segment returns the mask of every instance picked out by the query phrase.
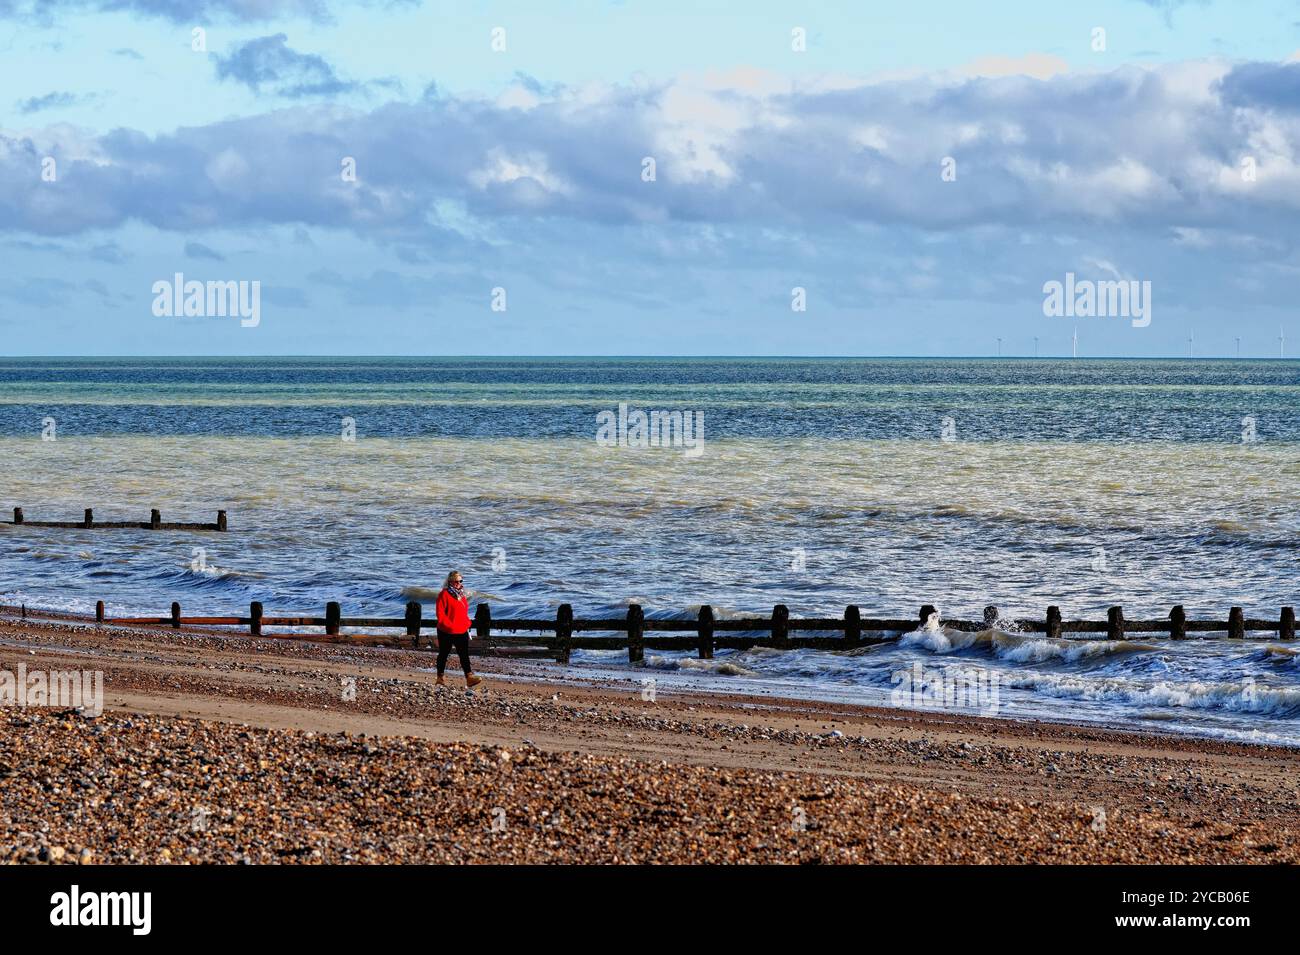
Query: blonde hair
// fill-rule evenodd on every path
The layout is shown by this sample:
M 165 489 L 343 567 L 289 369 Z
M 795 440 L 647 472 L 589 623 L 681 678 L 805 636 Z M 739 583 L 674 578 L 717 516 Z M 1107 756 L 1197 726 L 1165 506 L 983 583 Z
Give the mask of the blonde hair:
M 443 589 L 450 589 L 453 583 L 453 579 L 458 576 L 462 576 L 459 571 L 453 570 L 450 571 L 445 580 Z

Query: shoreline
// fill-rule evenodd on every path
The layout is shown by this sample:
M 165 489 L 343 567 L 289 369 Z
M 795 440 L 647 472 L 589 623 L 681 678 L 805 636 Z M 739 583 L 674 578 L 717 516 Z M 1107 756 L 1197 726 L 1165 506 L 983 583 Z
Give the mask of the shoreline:
M 628 858 L 607 858 L 608 843 L 573 833 L 546 852 L 546 839 L 502 856 L 486 844 L 409 848 L 407 861 L 736 861 L 735 846 L 751 845 L 746 861 L 809 861 L 862 861 L 1261 862 L 1300 861 L 1300 810 L 1293 805 L 1293 779 L 1300 766 L 1300 752 L 1284 747 L 1101 728 L 719 693 L 707 694 L 657 686 L 654 701 L 642 700 L 640 679 L 595 681 L 578 672 L 522 659 L 481 658 L 486 689 L 469 695 L 450 672 L 448 689 L 435 689 L 429 651 L 208 635 L 186 630 L 144 630 L 0 619 L 0 668 L 103 670 L 105 714 L 97 719 L 30 708 L 0 707 L 0 727 L 12 754 L 33 754 L 25 770 L 9 755 L 8 783 L 49 772 L 70 739 L 101 726 L 100 747 L 83 748 L 83 757 L 107 773 L 135 771 L 120 762 L 136 747 L 173 736 L 227 741 L 206 749 L 221 764 L 252 738 L 276 760 L 300 767 L 284 785 L 302 787 L 301 774 L 318 775 L 322 740 L 351 740 L 384 752 L 393 749 L 416 775 L 461 762 L 501 761 L 494 753 L 528 754 L 540 781 L 529 806 L 557 787 L 569 798 L 581 798 L 567 772 L 611 773 L 645 798 L 658 786 L 677 815 L 698 813 L 698 794 L 727 784 L 796 794 L 822 780 L 845 805 L 811 847 L 782 838 L 719 840 L 699 858 L 666 848 L 661 859 L 647 852 L 676 838 L 667 831 Z M 355 848 L 368 831 L 365 800 L 338 806 L 338 831 L 300 858 L 261 854 L 252 861 L 339 861 L 347 851 L 360 861 L 384 861 Z M 917 824 L 940 830 L 979 818 L 936 845 L 892 845 L 899 819 L 873 816 L 872 802 L 926 805 Z M 8 842 L 27 847 L 42 818 L 17 785 L 6 785 L 0 795 Z M 156 861 L 142 844 L 133 858 L 94 840 L 117 824 L 48 836 L 102 860 Z M 731 801 L 736 823 L 771 835 L 773 803 Z M 172 783 L 186 790 L 214 778 L 206 767 L 171 759 Z M 169 861 L 230 861 L 183 835 Z M 253 832 L 277 822 L 250 796 L 242 815 Z M 486 819 L 489 794 L 463 803 L 462 811 Z M 326 797 L 316 786 L 295 796 L 306 805 Z M 355 700 L 343 700 L 343 680 L 355 680 Z M 603 806 L 599 812 L 641 812 L 633 807 Z M 669 824 L 637 816 L 640 828 Z M 420 803 L 424 819 L 442 810 Z M 48 792 L 49 778 L 29 796 Z
M 863 697 L 887 697 L 889 690 L 858 685 L 800 683 L 781 676 L 727 675 L 692 672 L 692 668 L 650 665 L 621 667 L 581 656 L 606 652 L 574 646 L 576 662 L 568 666 L 554 662 L 548 650 L 497 646 L 491 655 L 474 658 L 491 666 L 503 661 L 530 660 L 528 668 L 511 670 L 514 679 L 544 683 L 562 673 L 564 680 L 586 680 L 594 686 L 624 687 L 651 678 L 673 692 L 692 694 L 711 699 L 736 698 L 771 707 L 840 706 L 883 715 L 907 713 L 919 716 L 929 713 L 941 719 L 956 717 L 1078 729 L 1090 728 L 1113 733 L 1184 738 L 1300 751 L 1300 738 L 1290 742 L 1262 729 L 1219 729 L 1193 723 L 1179 723 L 1175 717 L 1163 715 L 1148 718 L 1082 715 L 1071 720 L 1048 710 L 1023 708 L 1009 716 L 980 712 L 981 707 L 906 706 Z M 252 639 L 246 632 L 227 627 L 184 624 L 178 632 L 165 625 L 114 623 L 97 624 L 93 615 L 74 611 L 27 608 L 27 616 L 18 621 L 19 606 L 0 603 L 0 620 L 38 624 L 86 625 L 102 629 L 143 634 L 177 632 L 208 636 L 227 642 Z M 391 628 L 355 628 L 336 637 L 323 636 L 317 627 L 288 628 L 274 635 L 260 638 L 261 643 L 307 644 L 325 647 L 365 647 L 399 653 L 408 650 L 407 638 L 394 636 Z M 422 649 L 433 636 L 427 629 L 419 636 Z

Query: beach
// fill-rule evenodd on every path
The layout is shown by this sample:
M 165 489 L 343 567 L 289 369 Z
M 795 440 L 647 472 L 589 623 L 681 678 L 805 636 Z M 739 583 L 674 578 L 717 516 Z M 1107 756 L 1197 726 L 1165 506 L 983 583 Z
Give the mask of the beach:
M 1300 752 L 1289 748 L 1075 725 L 657 688 L 649 700 L 640 673 L 616 680 L 533 660 L 485 657 L 477 663 L 486 687 L 468 695 L 458 674 L 437 690 L 429 651 L 213 634 L 198 631 L 102 627 L 76 620 L 23 620 L 0 617 L 0 671 L 102 670 L 104 711 L 99 717 L 66 709 L 16 706 L 0 709 L 0 840 L 12 862 L 466 862 L 1271 863 L 1300 861 L 1300 815 L 1292 796 Z
M 270 614 L 317 616 L 334 600 L 351 616 L 400 616 L 411 599 L 430 607 L 449 570 L 457 569 L 494 618 L 552 618 L 564 602 L 582 619 L 623 618 L 633 602 L 650 618 L 693 621 L 704 603 L 721 619 L 769 616 L 779 603 L 797 617 L 840 617 L 851 603 L 867 617 L 914 619 L 924 603 L 948 618 L 978 619 L 990 604 L 1007 620 L 1040 619 L 1053 604 L 1068 619 L 1104 619 L 1115 605 L 1130 619 L 1165 619 L 1176 604 L 1192 619 L 1226 620 L 1231 605 L 1264 620 L 1297 603 L 1295 486 L 1300 470 L 1300 379 L 1295 362 L 1162 360 L 358 358 L 14 359 L 0 359 L 0 457 L 9 465 L 3 511 L 22 506 L 27 520 L 116 521 L 210 522 L 226 510 L 228 531 L 144 531 L 0 525 L 0 603 L 89 614 L 102 599 L 109 617 L 159 616 L 176 600 L 186 615 L 242 615 L 255 600 Z M 1003 625 L 994 639 L 918 633 L 856 655 L 812 651 L 719 653 L 713 673 L 686 654 L 653 651 L 645 664 L 666 677 L 690 670 L 714 692 L 779 685 L 778 694 L 879 706 L 894 688 L 894 675 L 917 666 L 948 680 L 975 670 L 998 687 L 998 715 L 1018 720 L 1083 721 L 1144 731 L 1154 720 L 1173 733 L 1300 746 L 1300 654 L 1281 641 L 1053 641 Z M 686 447 L 607 446 L 599 423 L 623 408 L 702 419 L 704 443 Z M 615 654 L 579 650 L 573 663 L 605 674 L 632 676 Z

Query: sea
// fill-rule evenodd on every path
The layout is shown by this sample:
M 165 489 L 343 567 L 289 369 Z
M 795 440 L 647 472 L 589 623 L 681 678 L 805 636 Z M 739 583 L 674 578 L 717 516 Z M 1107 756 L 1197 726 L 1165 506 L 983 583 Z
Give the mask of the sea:
M 303 358 L 0 358 L 0 518 L 21 505 L 28 520 L 78 520 L 88 506 L 99 520 L 144 520 L 157 507 L 166 521 L 210 521 L 226 509 L 228 533 L 0 527 L 0 603 L 88 613 L 101 598 L 112 615 L 165 615 L 173 599 L 189 614 L 241 614 L 256 599 L 271 613 L 319 613 L 333 599 L 350 615 L 400 615 L 407 599 L 432 601 L 449 569 L 461 570 L 474 601 L 488 601 L 494 618 L 551 616 L 565 602 L 581 617 L 622 616 L 634 601 L 651 617 L 690 618 L 706 603 L 721 617 L 765 615 L 785 603 L 793 616 L 839 616 L 852 603 L 867 617 L 911 617 L 930 603 L 946 618 L 980 619 L 984 606 L 999 607 L 1000 623 L 973 635 L 923 625 L 863 650 L 719 652 L 714 661 L 654 650 L 635 668 L 622 652 L 579 651 L 574 669 L 670 687 L 959 710 L 1014 719 L 1049 719 L 1300 746 L 1300 647 L 1265 633 L 1246 639 L 1054 639 L 1015 630 L 1015 618 L 1040 618 L 1052 603 L 1068 618 L 1102 619 L 1114 604 L 1130 619 L 1162 617 L 1177 603 L 1193 618 L 1225 619 L 1231 605 L 1268 620 L 1300 599 L 1300 360 L 1238 360 L 667 358 Z

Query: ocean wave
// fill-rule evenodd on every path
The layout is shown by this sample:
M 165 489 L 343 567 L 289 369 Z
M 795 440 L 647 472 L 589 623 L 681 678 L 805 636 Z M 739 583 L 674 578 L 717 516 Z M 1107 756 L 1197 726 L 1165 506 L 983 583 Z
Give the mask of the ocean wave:
M 1261 652 L 1264 659 L 1282 663 L 1300 664 L 1300 647 L 1271 644 L 1264 647 Z
M 921 648 L 936 654 L 945 654 L 980 646 L 990 646 L 992 639 L 992 631 L 970 632 L 928 625 L 903 635 L 898 642 L 900 646 Z
M 917 648 L 939 655 L 975 650 L 987 651 L 996 658 L 1011 663 L 1031 664 L 1040 663 L 1069 663 L 1159 650 L 1156 645 L 1126 640 L 1075 640 L 1018 634 L 1002 627 L 973 631 L 964 631 L 928 625 L 899 637 L 898 646 Z
M 998 658 L 1015 663 L 1043 663 L 1054 662 L 1075 663 L 1080 661 L 1159 650 L 1156 645 L 1125 640 L 1076 640 L 1022 637 L 998 634 L 994 636 L 993 645 L 994 653 Z
M 1092 679 L 1077 676 L 1035 672 L 1010 674 L 1007 678 L 1010 687 L 1030 690 L 1049 696 L 1141 707 L 1156 707 L 1219 711 L 1285 718 L 1300 715 L 1300 687 L 1278 687 L 1263 685 L 1251 680 L 1213 683 L 1196 681 L 1185 683 L 1158 682 L 1148 685 L 1118 678 Z
M 672 657 L 654 654 L 646 654 L 644 663 L 646 668 L 651 669 L 704 673 L 725 676 L 756 677 L 758 673 L 728 659 L 707 660 L 690 657 Z

